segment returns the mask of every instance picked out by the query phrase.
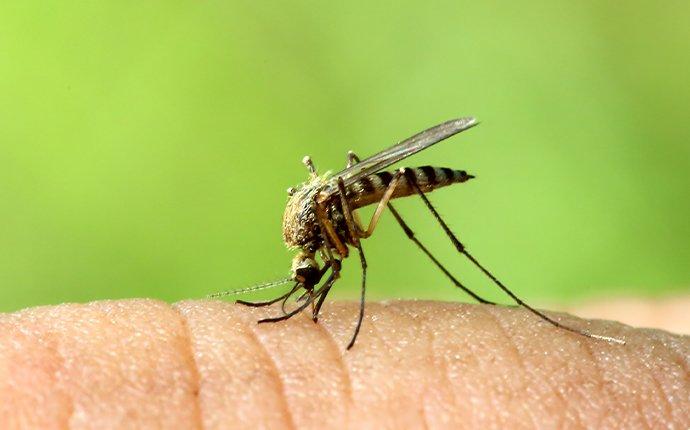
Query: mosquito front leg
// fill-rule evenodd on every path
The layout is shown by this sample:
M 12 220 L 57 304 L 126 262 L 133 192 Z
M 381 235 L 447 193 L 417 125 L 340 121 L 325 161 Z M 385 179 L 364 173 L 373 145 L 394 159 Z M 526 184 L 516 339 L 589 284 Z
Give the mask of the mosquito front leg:
M 252 302 L 241 300 L 236 300 L 236 303 L 246 306 L 253 307 L 262 307 L 271 305 L 285 299 L 289 298 L 293 293 L 299 289 L 300 286 L 298 282 L 289 292 L 281 296 L 271 300 L 260 302 Z
M 332 267 L 334 280 L 333 281 L 328 288 L 325 289 L 321 294 L 318 300 L 312 314 L 312 318 L 315 323 L 318 321 L 318 315 L 323 304 L 332 286 L 335 282 L 340 276 L 340 270 L 341 266 L 339 260 L 332 260 Z
M 270 318 L 263 319 L 258 321 L 259 324 L 264 323 L 272 323 L 281 321 L 289 319 L 295 315 L 301 312 L 306 308 L 311 305 L 316 297 L 319 297 L 320 294 L 334 282 L 334 276 L 332 272 L 325 284 L 320 288 L 313 294 L 301 305 L 295 309 L 283 315 L 278 317 Z
M 351 242 L 357 246 L 359 243 L 359 237 L 363 234 L 361 226 L 357 224 L 353 215 L 353 212 L 349 205 L 346 195 L 346 189 L 342 177 L 338 177 L 337 182 L 343 215 L 344 215 L 346 224 Z
M 314 200 L 316 218 L 325 241 L 330 249 L 331 242 L 343 259 L 348 257 L 349 253 L 347 246 L 340 240 L 333 226 L 326 213 L 326 208 L 323 203 L 321 203 L 317 196 Z

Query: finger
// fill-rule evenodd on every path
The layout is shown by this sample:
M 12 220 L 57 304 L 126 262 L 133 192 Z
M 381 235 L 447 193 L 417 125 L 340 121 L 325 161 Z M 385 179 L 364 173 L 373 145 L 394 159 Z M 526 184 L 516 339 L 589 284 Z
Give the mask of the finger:
M 0 316 L 0 429 L 23 428 L 49 429 L 54 428 L 195 428 L 200 422 L 196 392 L 198 381 L 190 347 L 188 332 L 180 315 L 166 303 L 151 300 L 109 301 L 35 308 Z
M 351 352 L 343 353 L 353 327 L 356 305 L 330 302 L 325 308 L 318 325 L 302 315 L 284 323 L 258 326 L 255 321 L 277 311 L 248 309 L 221 302 L 182 302 L 174 310 L 156 301 L 131 301 L 39 308 L 3 317 L 0 338 L 0 403 L 3 407 L 0 427 L 41 416 L 63 421 L 44 420 L 40 423 L 79 423 L 86 427 L 121 427 L 123 422 L 190 428 L 202 425 L 209 428 L 412 427 L 427 425 L 432 428 L 563 426 L 681 426 L 688 423 L 687 399 L 690 392 L 688 374 L 689 338 L 652 330 L 637 330 L 614 323 L 585 321 L 563 316 L 562 321 L 597 333 L 626 338 L 627 345 L 619 346 L 588 340 L 541 323 L 520 309 L 425 302 L 400 302 L 389 304 L 370 304 L 360 338 Z

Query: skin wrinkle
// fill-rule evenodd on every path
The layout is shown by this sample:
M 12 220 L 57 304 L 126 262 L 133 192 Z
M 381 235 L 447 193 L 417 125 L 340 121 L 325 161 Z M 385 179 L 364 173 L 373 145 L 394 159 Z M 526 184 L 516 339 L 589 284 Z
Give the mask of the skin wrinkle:
M 652 427 L 650 423 L 646 413 L 645 414 L 645 409 L 641 402 L 640 396 L 635 396 L 635 404 L 642 423 L 647 429 L 651 429 Z M 639 360 L 636 360 L 636 354 L 628 354 L 626 349 L 625 354 L 634 362 L 639 362 Z M 639 380 L 639 375 L 638 378 Z
M 383 335 L 376 324 L 372 324 L 372 334 L 374 334 L 380 343 L 381 343 L 385 346 L 384 351 L 388 362 L 394 363 L 397 361 L 390 351 L 393 351 L 397 349 L 394 343 L 392 343 L 388 340 L 388 336 Z M 396 310 L 397 306 L 392 306 L 390 302 L 387 301 L 380 303 L 381 309 L 386 312 L 378 312 L 379 318 L 383 319 L 385 313 L 392 314 L 399 314 Z M 407 426 L 411 426 L 411 423 L 408 422 L 404 424 Z M 419 414 L 420 418 L 423 414 Z M 397 422 L 394 419 L 393 422 Z
M 442 376 L 449 385 L 451 380 L 448 368 L 447 358 L 443 351 L 439 351 L 439 347 L 437 346 L 438 340 L 434 329 L 430 327 L 429 331 L 430 335 L 430 349 L 434 365 L 440 367 Z M 452 397 L 452 402 L 454 406 L 458 403 L 456 394 L 454 390 L 448 390 Z
M 427 430 L 429 429 L 428 418 L 426 413 L 425 406 L 423 406 L 421 411 L 422 423 L 422 427 L 423 429 Z
M 46 350 L 53 354 L 52 355 L 56 364 L 52 373 L 52 381 L 56 387 L 62 394 L 62 398 L 66 401 L 67 412 L 65 415 L 65 421 L 61 428 L 69 428 L 75 413 L 74 398 L 74 394 L 67 392 L 62 385 L 62 379 L 61 375 L 64 373 L 66 360 L 64 356 L 60 351 L 60 347 L 59 336 L 55 333 L 51 333 L 50 331 L 43 333 L 43 338 L 47 340 Z
M 411 313 L 411 309 L 408 307 L 402 309 L 397 313 L 404 315 L 416 327 L 418 332 L 424 333 L 424 326 L 421 321 L 417 321 L 418 313 L 414 317 Z M 429 429 L 428 418 L 426 410 L 427 401 L 428 393 L 428 389 L 425 388 L 421 395 L 422 399 L 422 405 L 420 409 L 420 415 L 422 419 L 422 424 L 424 429 Z M 430 336 L 427 336 L 427 339 L 430 339 Z M 428 351 L 429 347 L 424 350 Z
M 673 419 L 674 409 L 669 400 L 671 395 L 659 378 L 658 374 L 649 365 L 645 360 L 639 360 L 648 370 L 657 387 L 660 391 L 664 409 L 664 414 L 668 419 Z M 687 367 L 681 357 L 679 352 L 672 346 L 676 343 L 672 339 L 667 342 L 663 342 L 657 338 L 653 338 L 652 349 L 661 348 L 673 357 L 672 364 L 677 364 L 682 370 L 682 374 L 688 374 Z M 669 342 L 672 345 L 668 345 Z
M 562 411 L 562 415 L 559 415 L 559 421 L 557 424 L 558 428 L 562 427 L 564 421 L 567 420 L 569 410 L 572 411 L 573 409 L 568 407 L 570 403 L 566 399 L 558 388 L 552 384 L 551 378 L 545 378 L 543 381 L 552 391 L 561 404 L 559 411 Z M 574 410 L 574 417 L 576 421 L 574 424 L 581 427 L 584 427 L 583 422 L 583 418 L 579 407 L 575 407 Z M 501 328 L 505 330 L 502 326 L 501 319 L 498 315 L 493 315 Z M 549 329 L 556 330 L 560 330 L 559 328 L 553 327 L 549 324 L 545 324 Z M 565 362 L 560 369 L 563 370 L 567 368 L 567 364 Z M 494 312 L 496 308 L 490 308 L 489 312 Z M 553 374 L 554 375 L 561 370 L 556 370 Z M 567 334 L 571 336 L 578 336 L 573 334 Z M 538 321 L 538 323 L 543 323 L 542 321 Z
M 287 394 L 284 383 L 276 362 L 261 340 L 255 329 L 256 324 L 249 323 L 250 327 L 248 331 L 265 357 L 275 376 L 279 389 L 278 398 L 282 399 L 283 409 L 288 420 L 287 424 L 287 428 L 292 429 L 297 429 L 296 424 L 288 403 Z
M 438 364 L 438 362 L 443 360 L 436 360 L 436 354 L 434 354 L 434 350 L 435 334 L 434 330 L 428 329 L 425 323 L 427 319 L 426 316 L 420 318 L 418 325 L 423 333 L 426 329 L 428 332 L 427 336 L 429 347 L 426 351 L 431 351 L 431 359 L 434 364 Z M 427 429 L 429 428 L 429 421 L 428 414 L 427 410 L 429 402 L 428 397 L 428 390 L 425 390 L 423 394 L 423 400 L 422 413 L 424 428 Z M 444 362 L 441 366 L 442 366 L 445 372 L 446 367 Z M 453 392 L 453 403 L 455 403 L 455 397 Z
M 585 341 L 581 341 L 582 348 L 589 360 L 593 364 L 594 370 L 594 376 L 597 382 L 596 384 L 599 389 L 603 392 L 609 395 L 615 395 L 612 393 L 610 393 L 607 385 L 605 382 L 603 374 L 598 361 L 590 347 L 589 342 Z M 606 414 L 599 413 L 596 418 L 593 428 L 599 428 L 603 419 L 605 418 Z
M 345 409 L 347 414 L 350 410 L 350 406 L 354 403 L 352 383 L 349 373 L 349 371 L 345 363 L 344 356 L 340 352 L 340 348 L 326 326 L 323 324 L 315 323 L 315 325 L 323 335 L 324 337 L 335 352 L 336 359 L 343 375 L 344 385 L 343 389 L 344 393 L 344 397 L 348 404 Z
M 198 364 L 196 360 L 194 346 L 192 338 L 192 333 L 188 323 L 187 319 L 179 307 L 175 305 L 171 305 L 172 310 L 178 314 L 185 334 L 186 340 L 185 345 L 187 348 L 188 361 L 191 365 L 191 371 L 193 380 L 192 385 L 194 397 L 194 403 L 193 407 L 196 409 L 195 414 L 199 429 L 204 429 L 203 412 L 202 405 L 200 401 L 201 380 L 199 370 Z
M 564 422 L 567 422 L 569 417 L 568 413 L 571 412 L 574 414 L 569 416 L 575 421 L 571 424 L 578 428 L 585 428 L 584 422 L 586 421 L 584 418 L 580 407 L 572 408 L 568 407 L 569 403 L 558 388 L 551 384 L 551 378 L 545 379 L 561 401 L 563 405 L 562 409 L 563 413 L 559 420 L 558 427 L 562 427 Z M 551 374 L 555 375 L 562 372 L 568 368 L 567 363 L 564 363 Z
M 387 342 L 378 329 L 376 324 L 371 324 L 371 334 L 381 343 L 386 347 L 384 349 L 386 357 L 390 360 L 391 356 L 389 352 L 391 349 L 391 345 Z M 388 306 L 386 302 L 381 303 L 381 307 L 385 310 Z
M 68 410 L 67 415 L 67 422 L 66 424 L 69 428 L 75 416 L 76 411 L 75 406 L 74 393 L 68 393 L 63 390 L 65 394 L 65 398 L 67 399 L 67 404 Z M 56 355 L 59 361 L 59 363 L 56 369 L 56 380 L 61 381 L 60 374 L 65 371 L 65 364 L 66 360 L 62 353 L 60 352 L 58 347 L 56 350 L 57 354 Z
M 682 348 L 677 340 L 671 337 L 668 341 L 663 343 L 669 351 L 672 351 L 674 360 L 682 369 L 684 374 L 690 374 L 690 369 L 688 366 L 688 359 L 690 356 L 689 351 L 682 352 L 678 350 Z M 687 335 L 683 337 L 688 337 Z
M 674 359 L 675 359 L 677 363 L 680 363 L 680 368 L 681 366 L 684 370 L 683 374 L 688 375 L 690 372 L 687 371 L 688 367 L 683 359 L 684 356 L 686 360 L 690 359 L 690 353 L 686 354 L 687 355 L 682 355 L 679 353 L 676 354 L 678 355 L 674 355 Z M 690 422 L 690 408 L 686 403 L 686 407 L 684 409 L 684 413 L 685 411 L 684 417 L 686 421 Z M 681 419 L 683 418 L 682 416 Z
M 611 396 L 616 400 L 614 403 L 618 404 L 622 403 L 617 391 L 610 388 L 611 384 L 620 385 L 623 381 L 615 379 L 615 378 L 609 383 L 604 376 L 604 372 L 601 367 L 598 355 L 594 353 L 590 342 L 584 341 L 580 343 L 583 345 L 583 349 L 591 356 L 597 373 L 602 378 L 602 390 L 607 396 Z M 633 401 L 635 405 L 637 421 L 649 427 L 646 422 L 646 418 L 643 409 L 641 405 L 639 396 L 634 396 Z M 596 424 L 597 428 L 601 425 L 602 421 L 609 417 L 610 411 L 606 411 L 603 415 L 600 415 L 599 420 Z M 629 358 L 628 352 L 631 345 L 627 344 L 621 354 Z M 622 385 L 627 389 L 627 385 Z M 615 366 L 614 370 L 618 370 Z M 626 418 L 630 418 L 629 414 Z
M 633 402 L 635 406 L 636 414 L 637 421 L 641 423 L 644 427 L 648 429 L 650 428 L 645 415 L 643 406 L 642 406 L 640 397 L 639 396 L 635 396 Z M 627 389 L 627 384 L 626 387 Z
M 523 371 L 524 375 L 529 373 L 526 366 L 520 351 L 515 342 L 514 338 L 503 326 L 499 319 L 492 311 L 489 307 L 483 308 L 483 312 L 488 315 L 498 329 L 501 334 L 505 337 L 510 350 L 513 352 L 513 356 L 518 366 Z M 534 428 L 538 428 L 538 423 L 536 418 L 530 409 L 526 408 L 527 415 L 530 419 Z M 523 381 L 522 385 L 526 386 Z
M 669 403 L 667 398 L 668 396 L 666 391 L 663 387 L 658 378 L 656 374 L 649 366 L 645 361 L 640 359 L 636 354 L 632 354 L 633 359 L 638 362 L 639 365 L 647 371 L 649 378 L 654 384 L 655 390 L 657 395 L 661 400 L 661 406 L 663 409 L 662 414 L 668 418 L 672 417 L 671 416 L 671 407 Z M 644 415 L 647 426 L 651 428 L 652 426 L 645 414 Z M 653 341 L 657 344 L 659 342 Z

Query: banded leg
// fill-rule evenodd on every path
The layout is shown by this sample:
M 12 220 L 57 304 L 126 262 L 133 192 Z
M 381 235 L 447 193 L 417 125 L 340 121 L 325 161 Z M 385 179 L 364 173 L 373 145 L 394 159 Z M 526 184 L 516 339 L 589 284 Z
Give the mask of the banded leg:
M 408 238 L 413 241 L 451 281 L 454 285 L 462 290 L 480 303 L 492 305 L 495 305 L 495 303 L 482 298 L 458 281 L 419 240 L 416 238 L 414 233 L 404 220 L 402 218 L 395 208 L 389 203 L 388 208 L 405 233 Z
M 355 223 L 352 211 L 346 198 L 346 192 L 342 178 L 338 178 L 338 184 L 341 204 L 351 242 L 357 247 L 360 259 L 362 270 L 362 279 L 360 299 L 360 308 L 355 331 L 347 347 L 348 350 L 352 348 L 360 331 L 363 320 L 365 304 L 367 262 L 359 239 L 363 234 L 361 227 Z M 397 183 L 397 181 L 394 177 L 381 202 L 387 202 L 391 197 Z M 330 285 L 323 293 L 319 300 L 317 307 L 314 311 L 313 319 L 316 321 L 318 312 L 330 288 Z M 378 219 L 386 203 L 380 203 L 373 217 L 370 226 L 375 226 Z M 402 176 L 398 174 L 398 180 Z
M 424 203 L 433 215 L 453 244 L 458 252 L 462 254 L 466 257 L 496 285 L 505 293 L 512 298 L 515 302 L 554 326 L 586 337 L 619 344 L 626 344 L 623 340 L 606 336 L 594 334 L 564 325 L 546 315 L 542 312 L 532 307 L 518 297 L 491 273 L 470 254 L 443 220 L 418 185 L 413 172 L 409 169 L 405 169 L 405 177 L 409 185 L 414 188 L 416 192 L 422 199 Z
M 366 237 L 360 226 L 355 223 L 352 209 L 350 207 L 346 197 L 346 190 L 342 178 L 338 178 L 338 184 L 342 210 L 345 217 L 348 232 L 352 239 L 352 243 L 357 247 L 360 259 L 362 270 L 362 279 L 360 299 L 360 309 L 356 326 L 355 331 L 351 340 L 347 347 L 348 350 L 352 348 L 355 342 L 362 325 L 365 305 L 366 285 L 367 264 L 365 256 L 361 245 L 360 236 Z M 374 215 L 370 224 L 372 232 L 385 206 L 383 202 L 388 202 L 392 195 L 398 182 L 400 175 L 398 175 L 398 179 L 393 178 Z

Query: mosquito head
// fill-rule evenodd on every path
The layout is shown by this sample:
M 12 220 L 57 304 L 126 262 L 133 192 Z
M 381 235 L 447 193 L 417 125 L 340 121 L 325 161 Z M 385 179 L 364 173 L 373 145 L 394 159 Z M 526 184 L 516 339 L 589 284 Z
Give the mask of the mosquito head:
M 314 254 L 303 251 L 301 251 L 293 258 L 292 265 L 292 276 L 294 280 L 302 284 L 307 288 L 313 287 L 314 285 L 318 284 L 322 275 L 319 265 L 316 260 Z

